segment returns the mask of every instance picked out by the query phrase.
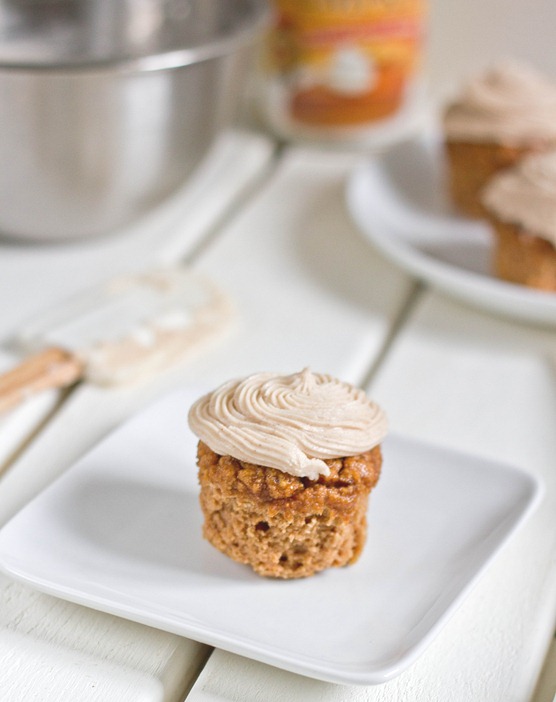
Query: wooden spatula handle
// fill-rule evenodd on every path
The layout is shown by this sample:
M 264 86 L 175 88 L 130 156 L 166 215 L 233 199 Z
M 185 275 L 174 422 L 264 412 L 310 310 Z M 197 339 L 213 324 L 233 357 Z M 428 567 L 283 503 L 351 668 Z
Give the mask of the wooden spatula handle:
M 67 387 L 81 378 L 84 370 L 82 362 L 70 353 L 61 349 L 51 348 L 30 357 L 14 368 L 0 376 L 0 413 L 12 408 L 31 395 L 47 389 Z

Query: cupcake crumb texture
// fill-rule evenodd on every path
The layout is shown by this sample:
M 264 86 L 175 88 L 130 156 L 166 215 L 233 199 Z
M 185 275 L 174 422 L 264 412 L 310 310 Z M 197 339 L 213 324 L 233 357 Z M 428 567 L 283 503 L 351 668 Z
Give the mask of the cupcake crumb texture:
M 201 486 L 200 500 L 205 519 L 203 535 L 211 544 L 235 561 L 251 566 L 258 575 L 284 579 L 307 577 L 325 569 L 354 563 L 362 552 L 366 536 L 366 515 L 369 493 L 378 481 L 382 460 L 380 446 L 358 456 L 328 460 L 329 474 L 314 480 L 294 476 L 279 470 L 246 463 L 229 456 L 220 456 L 199 441 L 198 453 L 199 479 Z

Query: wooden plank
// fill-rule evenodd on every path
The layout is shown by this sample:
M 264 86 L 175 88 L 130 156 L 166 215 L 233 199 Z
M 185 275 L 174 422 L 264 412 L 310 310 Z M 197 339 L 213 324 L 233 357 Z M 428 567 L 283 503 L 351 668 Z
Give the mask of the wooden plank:
M 214 381 L 261 370 L 294 371 L 307 365 L 316 370 L 334 373 L 348 380 L 359 381 L 373 359 L 377 357 L 415 287 L 408 277 L 385 262 L 371 249 L 353 225 L 346 211 L 344 192 L 346 179 L 357 160 L 357 155 L 298 148 L 289 150 L 271 181 L 252 203 L 226 228 L 225 234 L 199 259 L 199 266 L 230 292 L 240 312 L 238 333 L 210 372 L 203 368 L 200 375 Z
M 0 680 L 0 698 L 5 702 L 39 699 L 43 702 L 113 702 L 135 702 L 139 700 L 175 700 L 196 676 L 209 650 L 185 639 L 70 604 L 19 585 L 0 575 L 0 658 L 2 669 Z

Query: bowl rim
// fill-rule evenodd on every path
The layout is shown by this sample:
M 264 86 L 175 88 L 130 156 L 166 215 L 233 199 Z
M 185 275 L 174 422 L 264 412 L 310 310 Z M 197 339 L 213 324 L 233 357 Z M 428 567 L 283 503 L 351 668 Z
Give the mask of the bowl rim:
M 230 54 L 236 50 L 251 43 L 262 30 L 269 25 L 272 13 L 268 0 L 248 0 L 252 10 L 252 15 L 228 35 L 200 44 L 146 55 L 113 57 L 64 61 L 42 61 L 0 60 L 0 71 L 8 72 L 74 73 L 101 72 L 123 73 L 163 71 L 187 66 Z

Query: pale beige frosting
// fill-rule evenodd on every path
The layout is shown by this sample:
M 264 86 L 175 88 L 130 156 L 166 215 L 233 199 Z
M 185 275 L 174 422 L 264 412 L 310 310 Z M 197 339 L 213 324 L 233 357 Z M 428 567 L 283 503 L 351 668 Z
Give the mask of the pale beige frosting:
M 497 64 L 468 82 L 458 100 L 448 107 L 444 117 L 444 126 L 447 137 L 454 140 L 481 141 L 495 141 L 517 146 L 532 142 L 552 141 L 556 140 L 556 85 L 526 66 L 519 63 L 506 61 Z
M 200 399 L 191 407 L 188 418 L 190 428 L 212 450 L 221 455 L 229 455 L 243 461 L 277 469 L 296 476 L 317 479 L 319 475 L 329 475 L 329 468 L 323 460 L 360 454 L 371 449 L 380 443 L 387 431 L 386 417 L 378 405 L 370 401 L 363 391 L 328 375 L 312 373 L 308 368 L 301 372 L 285 376 L 268 373 L 255 374 L 244 379 L 230 381 Z
M 540 236 L 556 246 L 556 150 L 537 155 L 528 156 L 515 168 L 502 172 L 493 178 L 483 191 L 482 201 L 486 208 L 492 212 L 502 221 L 519 225 L 530 233 Z

